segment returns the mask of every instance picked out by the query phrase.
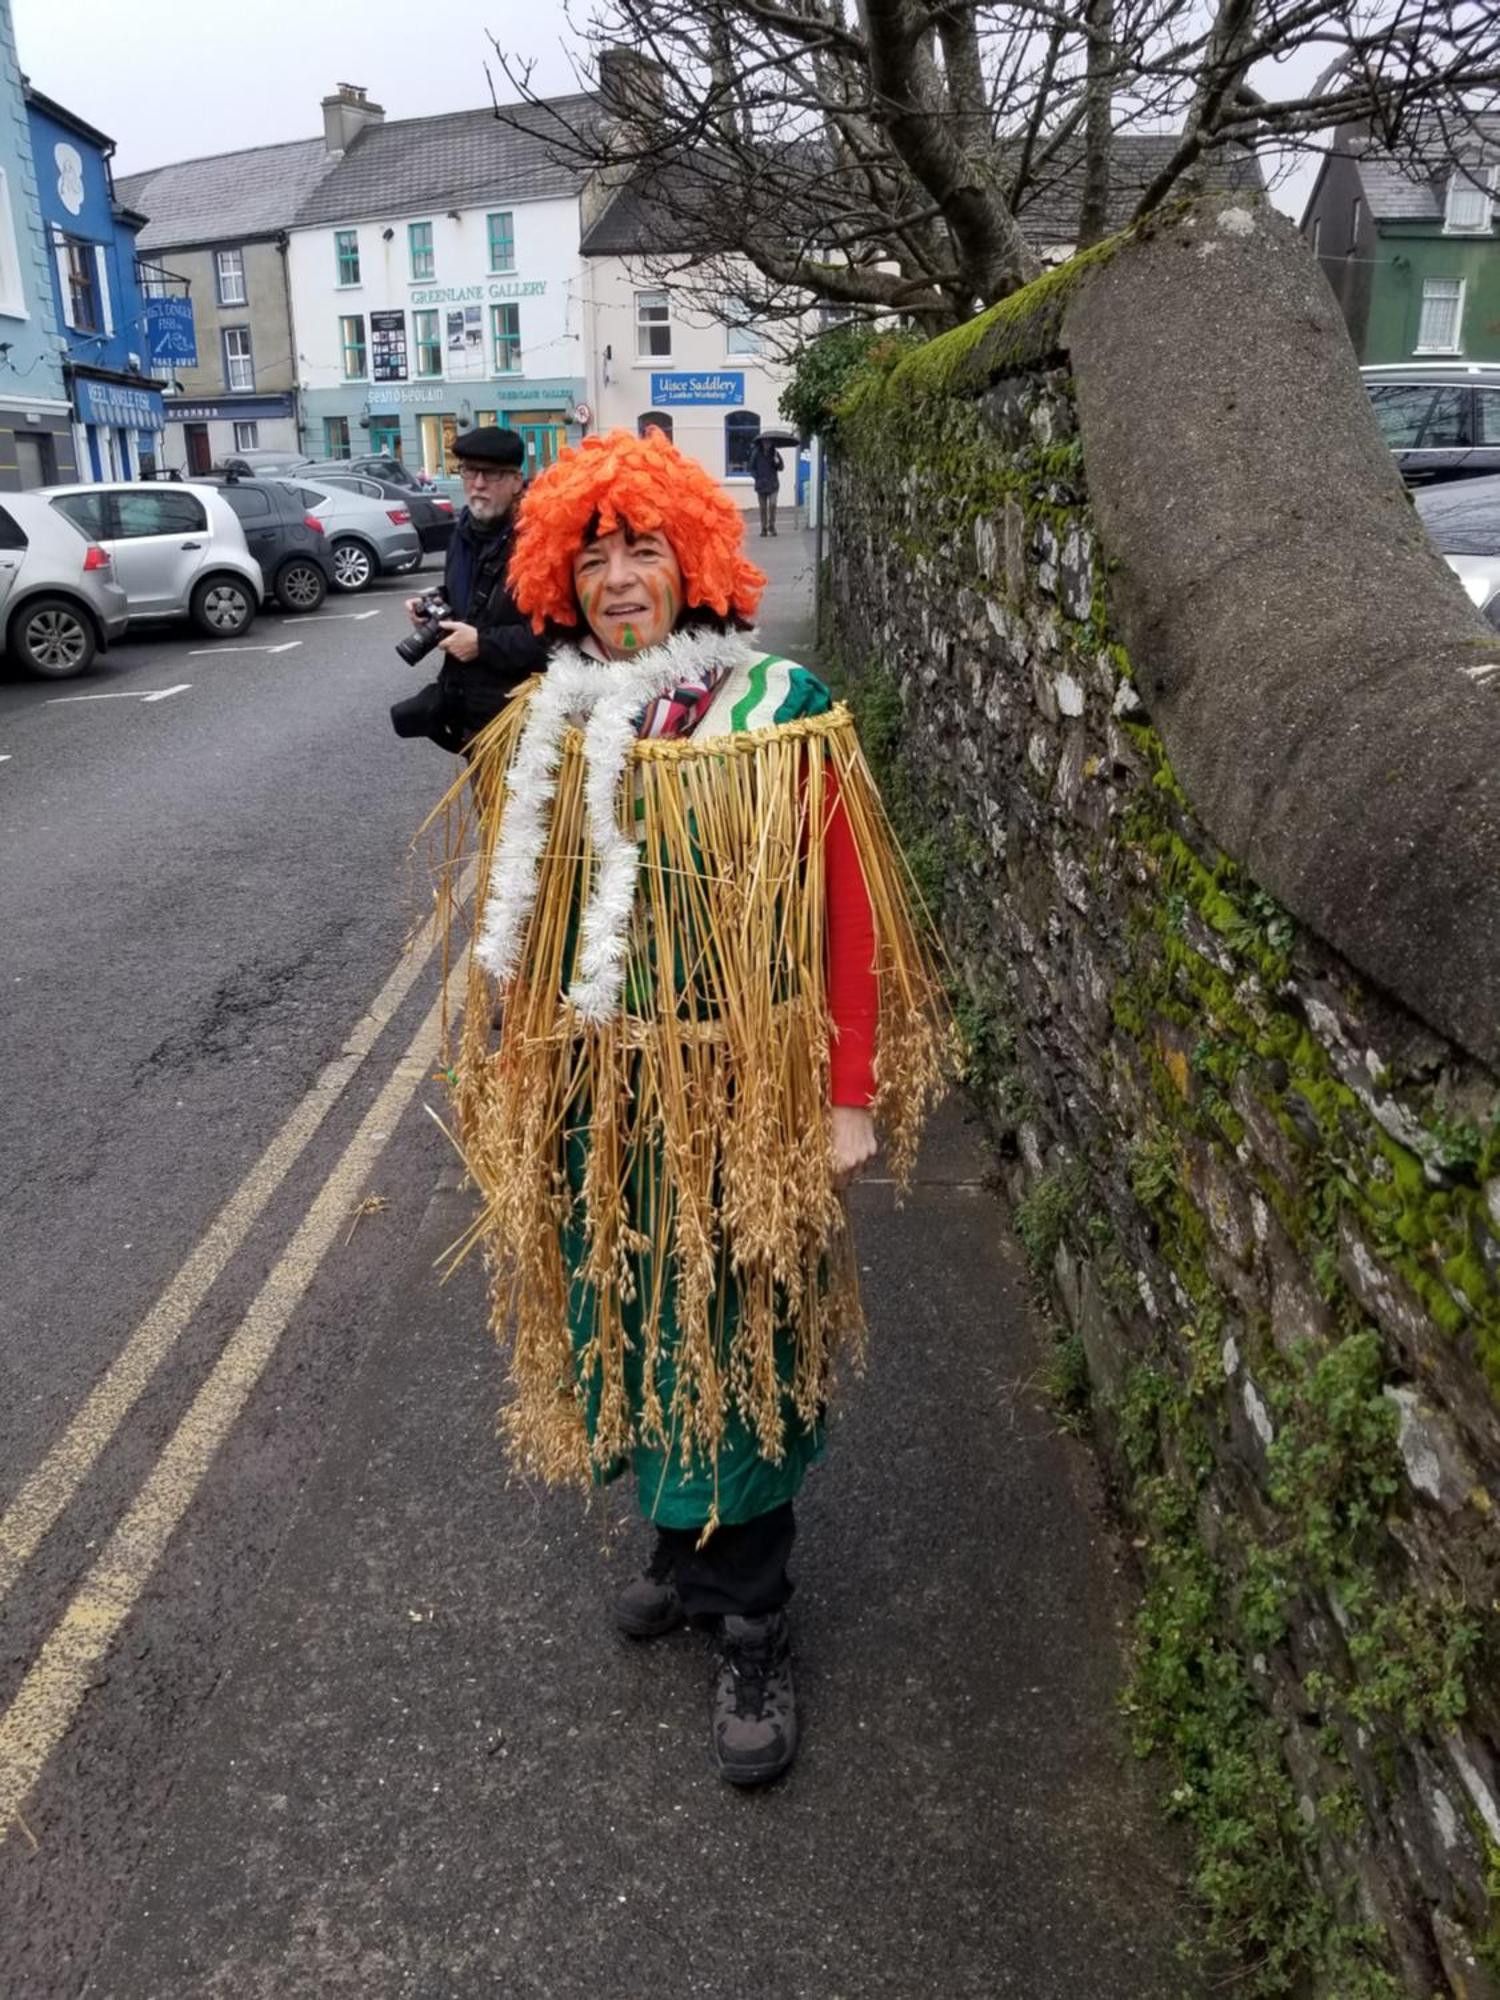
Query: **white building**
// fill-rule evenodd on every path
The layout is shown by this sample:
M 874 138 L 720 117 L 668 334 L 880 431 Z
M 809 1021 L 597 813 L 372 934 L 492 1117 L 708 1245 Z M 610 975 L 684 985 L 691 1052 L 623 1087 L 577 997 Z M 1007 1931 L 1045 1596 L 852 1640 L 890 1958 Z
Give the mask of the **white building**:
M 579 404 L 586 399 L 584 306 L 579 250 L 578 171 L 551 159 L 539 114 L 536 133 L 518 130 L 483 110 L 371 125 L 299 209 L 287 251 L 301 411 L 307 450 L 329 458 L 385 449 L 434 474 L 451 472 L 454 434 L 478 424 L 499 423 L 522 433 L 532 470 L 550 461 L 563 441 L 581 436 Z M 591 98 L 553 100 L 549 115 L 588 117 Z

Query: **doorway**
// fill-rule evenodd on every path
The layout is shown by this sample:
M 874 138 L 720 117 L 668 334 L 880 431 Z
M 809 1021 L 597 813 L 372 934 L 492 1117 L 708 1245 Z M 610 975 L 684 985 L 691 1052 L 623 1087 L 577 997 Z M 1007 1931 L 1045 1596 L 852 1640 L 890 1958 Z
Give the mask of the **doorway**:
M 188 473 L 192 476 L 199 476 L 210 472 L 212 461 L 208 425 L 200 423 L 189 423 L 184 426 Z
M 523 418 L 518 414 L 507 413 L 509 425 L 522 437 L 526 455 L 525 469 L 528 480 L 552 463 L 567 440 L 566 415 L 563 411 L 530 411 Z
M 20 488 L 28 490 L 55 483 L 56 479 L 55 451 L 52 437 L 47 434 L 17 432 L 15 436 L 16 454 Z

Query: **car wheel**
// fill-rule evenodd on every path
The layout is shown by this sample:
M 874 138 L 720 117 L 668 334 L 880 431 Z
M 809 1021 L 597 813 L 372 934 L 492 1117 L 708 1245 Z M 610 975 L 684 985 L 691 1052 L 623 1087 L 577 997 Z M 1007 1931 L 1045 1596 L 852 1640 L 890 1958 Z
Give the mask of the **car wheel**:
M 200 632 L 212 638 L 225 639 L 236 637 L 248 629 L 255 615 L 256 604 L 249 586 L 237 577 L 225 575 L 206 579 L 198 584 L 192 594 L 190 609 L 192 620 Z
M 348 593 L 362 592 L 370 587 L 376 574 L 376 565 L 370 551 L 361 543 L 351 540 L 334 541 L 331 551 L 334 589 Z
M 288 613 L 299 614 L 314 612 L 321 606 L 327 596 L 327 582 L 323 572 L 315 563 L 303 560 L 291 560 L 276 575 L 274 590 L 279 602 Z
M 29 672 L 44 678 L 66 678 L 82 673 L 93 663 L 97 647 L 95 633 L 87 616 L 63 598 L 35 598 L 16 613 L 9 628 L 8 651 Z

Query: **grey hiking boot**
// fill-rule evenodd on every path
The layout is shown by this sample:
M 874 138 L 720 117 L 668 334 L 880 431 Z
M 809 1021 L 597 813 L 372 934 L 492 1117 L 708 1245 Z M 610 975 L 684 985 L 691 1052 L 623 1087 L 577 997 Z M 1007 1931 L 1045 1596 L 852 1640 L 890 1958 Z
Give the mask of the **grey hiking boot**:
M 791 1666 L 788 1618 L 783 1610 L 758 1617 L 724 1616 L 719 1639 L 720 1660 L 712 1702 L 712 1748 L 719 1775 L 739 1787 L 765 1784 L 780 1776 L 792 1764 L 798 1745 L 798 1718 Z
M 659 1537 L 644 1573 L 637 1576 L 618 1593 L 614 1601 L 614 1617 L 619 1630 L 633 1639 L 653 1639 L 669 1633 L 683 1624 L 685 1616 L 675 1580 L 672 1552 Z

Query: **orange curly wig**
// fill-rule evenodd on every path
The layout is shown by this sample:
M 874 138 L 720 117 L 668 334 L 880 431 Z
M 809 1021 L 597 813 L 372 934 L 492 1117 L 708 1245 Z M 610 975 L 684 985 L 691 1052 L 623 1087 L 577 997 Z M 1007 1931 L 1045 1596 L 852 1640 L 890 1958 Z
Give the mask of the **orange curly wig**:
M 627 525 L 634 533 L 661 532 L 670 542 L 682 572 L 685 604 L 750 621 L 767 579 L 743 554 L 743 523 L 739 510 L 702 466 L 680 452 L 660 430 L 653 428 L 640 438 L 621 429 L 585 439 L 577 449 L 565 448 L 527 491 L 520 512 L 508 579 L 513 600 L 539 633 L 549 621 L 568 628 L 581 624 L 571 565 L 596 517 L 601 536 Z

